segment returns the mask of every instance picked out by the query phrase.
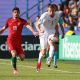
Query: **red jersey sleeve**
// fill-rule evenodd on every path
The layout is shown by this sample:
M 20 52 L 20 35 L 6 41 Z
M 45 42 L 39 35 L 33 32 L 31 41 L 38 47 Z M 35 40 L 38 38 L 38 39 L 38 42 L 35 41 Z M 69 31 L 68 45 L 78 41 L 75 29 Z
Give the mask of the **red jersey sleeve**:
M 8 19 L 5 24 L 6 28 L 8 27 L 9 19 Z
M 23 19 L 23 26 L 27 26 L 28 25 L 27 21 Z

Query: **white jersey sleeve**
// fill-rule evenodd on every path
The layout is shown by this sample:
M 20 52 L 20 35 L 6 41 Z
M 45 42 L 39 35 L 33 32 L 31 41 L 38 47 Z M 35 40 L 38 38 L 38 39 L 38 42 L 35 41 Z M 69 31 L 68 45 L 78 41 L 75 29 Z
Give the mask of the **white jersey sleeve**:
M 40 24 L 40 28 L 44 30 L 44 33 L 51 34 L 51 33 L 55 33 L 55 28 L 58 23 L 59 15 L 58 17 L 58 13 L 57 15 L 55 12 L 54 17 L 50 17 L 48 14 L 48 12 L 46 12 L 42 14 L 40 18 L 38 23 Z
M 45 19 L 47 12 L 46 12 L 42 14 L 38 22 L 40 25 L 44 23 L 45 21 Z

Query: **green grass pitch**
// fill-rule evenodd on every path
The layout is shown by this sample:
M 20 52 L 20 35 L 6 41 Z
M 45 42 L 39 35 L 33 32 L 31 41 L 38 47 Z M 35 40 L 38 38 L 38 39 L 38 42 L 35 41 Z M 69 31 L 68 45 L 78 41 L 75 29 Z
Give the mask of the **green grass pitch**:
M 15 76 L 12 74 L 12 69 L 10 60 L 0 60 L 0 80 L 80 80 L 80 61 L 58 61 L 58 67 L 56 70 L 53 66 L 53 63 L 50 68 L 47 67 L 46 62 L 44 59 L 42 63 L 42 68 L 40 72 L 38 74 L 36 71 L 36 67 L 37 59 L 26 59 L 26 60 L 22 62 L 18 60 L 18 64 L 17 65 L 19 73 L 19 75 Z

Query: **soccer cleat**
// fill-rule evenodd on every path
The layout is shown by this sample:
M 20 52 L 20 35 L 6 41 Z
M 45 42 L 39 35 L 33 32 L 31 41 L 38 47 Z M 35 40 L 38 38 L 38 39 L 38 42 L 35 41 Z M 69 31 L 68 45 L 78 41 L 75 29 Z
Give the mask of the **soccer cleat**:
M 37 65 L 37 72 L 40 72 L 41 64 L 41 62 L 38 62 Z
M 48 66 L 49 68 L 51 65 L 51 60 L 53 59 L 48 57 L 46 63 Z
M 52 65 L 48 64 L 48 68 L 49 67 Z
M 16 75 L 18 75 L 18 71 L 17 70 L 13 70 L 13 74 Z
M 54 65 L 54 68 L 58 68 L 58 66 L 56 65 Z

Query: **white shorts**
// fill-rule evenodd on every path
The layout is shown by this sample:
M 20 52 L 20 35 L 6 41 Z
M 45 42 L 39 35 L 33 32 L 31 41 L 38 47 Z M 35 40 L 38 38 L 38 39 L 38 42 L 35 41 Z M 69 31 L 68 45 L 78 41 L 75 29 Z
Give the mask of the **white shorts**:
M 52 37 L 53 40 L 54 38 L 53 42 L 57 42 L 58 41 L 58 37 L 54 37 L 54 34 L 41 34 L 39 38 L 40 40 L 40 45 L 41 49 L 47 49 L 48 48 L 50 44 L 49 43 L 49 39 Z
M 40 45 L 41 49 L 47 49 L 49 45 L 48 44 L 48 35 L 44 34 L 41 34 L 39 37 L 40 41 Z

